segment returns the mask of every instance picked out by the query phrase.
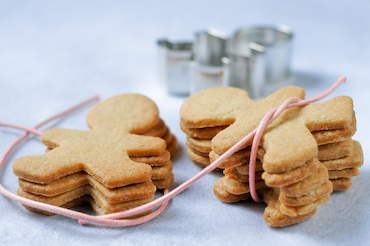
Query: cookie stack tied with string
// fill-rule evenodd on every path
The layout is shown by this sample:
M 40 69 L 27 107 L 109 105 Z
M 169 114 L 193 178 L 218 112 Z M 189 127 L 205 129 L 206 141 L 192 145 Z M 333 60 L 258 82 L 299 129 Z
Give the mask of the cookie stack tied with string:
M 328 201 L 333 188 L 325 162 L 330 160 L 337 163 L 335 170 L 357 167 L 361 165 L 361 147 L 356 141 L 352 153 L 357 153 L 357 162 L 345 165 L 343 159 L 350 157 L 349 148 L 344 147 L 350 140 L 355 131 L 355 120 L 352 99 L 344 96 L 340 96 L 323 103 L 318 103 L 286 110 L 271 124 L 266 128 L 260 142 L 255 170 L 255 187 L 268 205 L 264 214 L 266 223 L 272 226 L 284 226 L 297 223 L 310 217 L 316 213 L 317 207 Z M 295 86 L 288 86 L 277 91 L 259 102 L 251 100 L 246 92 L 240 89 L 228 87 L 212 88 L 197 93 L 187 99 L 182 106 L 180 111 L 182 128 L 188 136 L 202 138 L 212 130 L 213 136 L 208 140 L 211 147 L 209 154 L 211 163 L 256 128 L 268 110 L 280 104 L 288 98 L 293 97 L 303 99 L 305 94 L 303 89 Z M 222 202 L 234 202 L 250 198 L 249 173 L 249 163 L 251 140 L 238 151 L 225 160 L 219 167 L 224 169 L 225 176 L 219 179 L 214 186 L 214 193 Z M 340 187 L 335 184 L 334 178 L 343 179 L 339 176 L 331 176 L 335 188 Z
M 138 94 L 126 94 L 113 97 L 99 103 L 90 110 L 87 116 L 87 122 L 91 130 L 86 131 L 54 128 L 43 133 L 41 140 L 47 147 L 46 153 L 41 155 L 25 156 L 13 161 L 13 173 L 19 177 L 19 187 L 17 193 L 21 196 L 37 201 L 61 207 L 71 208 L 84 203 L 89 203 L 96 213 L 100 215 L 123 211 L 145 204 L 154 200 L 154 195 L 157 189 L 169 188 L 173 181 L 171 156 L 178 147 L 176 138 L 171 134 L 168 128 L 159 117 L 159 113 L 155 103 L 148 98 Z M 49 214 L 51 213 L 27 207 L 29 210 Z M 137 216 L 142 216 L 152 211 L 146 211 Z

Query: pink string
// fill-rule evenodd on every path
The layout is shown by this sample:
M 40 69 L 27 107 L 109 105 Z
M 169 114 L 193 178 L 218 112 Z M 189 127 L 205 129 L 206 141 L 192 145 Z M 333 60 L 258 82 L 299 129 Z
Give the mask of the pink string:
M 0 126 L 6 126 L 14 128 L 16 128 L 24 130 L 29 133 L 33 133 L 37 135 L 42 135 L 42 132 L 38 131 L 35 126 L 35 128 L 29 128 L 19 125 L 11 123 L 1 122 L 0 120 Z
M 154 201 L 127 211 L 120 212 L 101 216 L 93 216 L 71 210 L 42 203 L 27 199 L 16 195 L 8 191 L 0 184 L 0 192 L 7 196 L 28 206 L 73 218 L 79 220 L 80 225 L 89 224 L 100 224 L 113 227 L 124 226 L 130 226 L 144 223 L 158 216 L 165 208 L 169 200 L 187 188 L 202 177 L 213 170 L 234 153 L 240 150 L 246 142 L 250 141 L 254 137 L 252 145 L 249 167 L 249 181 L 251 196 L 256 202 L 262 202 L 256 193 L 255 186 L 255 162 L 260 139 L 266 127 L 282 113 L 284 109 L 306 105 L 319 100 L 325 97 L 334 91 L 338 86 L 346 81 L 345 76 L 339 76 L 337 82 L 325 92 L 313 98 L 303 100 L 296 98 L 290 98 L 283 102 L 283 104 L 268 111 L 258 127 L 242 139 L 223 154 L 216 160 L 196 175 L 169 192 L 165 190 L 164 195 Z M 163 204 L 156 211 L 146 216 L 133 220 L 116 220 L 122 218 L 132 216 L 144 212 L 160 205 Z M 14 147 L 28 135 L 30 129 L 27 129 L 28 132 L 10 147 L 0 162 L 0 170 L 6 157 Z M 46 123 L 43 123 L 35 127 L 36 128 Z

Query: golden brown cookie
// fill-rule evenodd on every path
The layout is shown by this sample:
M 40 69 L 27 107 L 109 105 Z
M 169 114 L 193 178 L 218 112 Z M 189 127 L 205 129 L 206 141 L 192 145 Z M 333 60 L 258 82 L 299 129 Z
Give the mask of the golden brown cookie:
M 151 175 L 151 168 L 149 165 L 132 161 L 129 156 L 132 155 L 141 155 L 145 156 L 154 155 L 160 155 L 165 151 L 166 145 L 163 139 L 144 136 L 134 135 L 128 133 L 120 130 L 122 134 L 118 134 L 113 131 L 102 130 L 98 129 L 94 131 L 83 131 L 53 128 L 45 132 L 42 136 L 42 143 L 54 149 L 42 155 L 27 156 L 17 159 L 13 164 L 13 172 L 19 177 L 25 180 L 38 183 L 50 183 L 62 177 L 81 171 L 85 171 L 107 187 L 112 188 L 143 182 L 150 179 Z M 126 142 L 121 140 L 126 138 Z
M 174 180 L 174 176 L 172 172 L 169 176 L 164 179 L 152 180 L 153 184 L 158 188 L 156 189 L 164 189 L 170 187 L 170 186 L 173 182 Z
M 188 137 L 187 140 L 187 145 L 199 152 L 209 154 L 210 151 L 212 150 L 211 145 L 211 141 L 207 139 L 196 139 Z
M 193 149 L 188 147 L 186 150 L 189 157 L 191 161 L 197 165 L 201 166 L 202 167 L 208 166 L 210 163 L 210 162 L 209 158 L 205 156 L 195 152 Z
M 261 145 L 266 151 L 264 163 L 266 171 L 273 173 L 282 172 L 298 167 L 317 155 L 317 144 L 310 131 L 327 130 L 346 128 L 351 125 L 353 116 L 353 109 L 352 100 L 347 97 L 338 97 L 323 103 L 313 104 L 303 107 L 286 110 L 281 116 L 266 129 L 265 134 L 262 138 Z M 250 99 L 245 91 L 234 88 L 212 88 L 197 93 L 187 99 L 182 106 L 180 112 L 182 121 L 187 127 L 194 128 L 209 127 L 232 124 L 217 134 L 212 140 L 212 149 L 219 154 L 223 153 L 255 128 L 269 108 L 280 104 L 285 99 L 294 96 L 301 98 L 305 97 L 303 89 L 293 86 L 289 86 L 279 90 L 261 101 L 254 101 Z M 329 111 L 324 115 L 319 111 Z M 278 141 L 283 138 L 285 141 Z M 340 104 L 341 108 L 336 106 Z M 246 146 L 251 145 L 248 142 Z M 290 156 L 286 153 L 292 153 Z
M 270 226 L 275 227 L 282 227 L 298 223 L 303 221 L 309 218 L 314 215 L 317 211 L 316 209 L 315 209 L 310 212 L 305 214 L 292 217 L 286 215 L 280 211 L 280 206 L 281 204 L 277 196 L 272 189 L 264 189 L 262 193 L 262 195 L 264 202 L 268 205 L 265 210 L 264 213 L 264 219 L 266 223 Z
M 224 170 L 224 174 L 233 178 L 239 181 L 240 182 L 249 182 L 249 175 L 244 175 L 239 173 L 236 168 L 229 168 Z M 262 175 L 263 171 L 260 171 L 255 173 L 255 180 L 260 180 L 262 179 Z
M 172 134 L 172 138 L 170 142 L 167 146 L 167 150 L 168 150 L 171 156 L 175 155 L 176 152 L 179 146 L 178 143 L 177 138 L 173 135 Z
M 141 199 L 154 195 L 156 188 L 151 181 L 147 181 L 142 183 L 130 185 L 112 189 L 107 188 L 87 174 L 83 172 L 74 174 L 64 177 L 49 184 L 40 184 L 34 183 L 20 179 L 18 178 L 19 186 L 22 190 L 36 195 L 40 195 L 48 197 L 51 197 L 59 195 L 75 189 L 85 185 L 89 185 L 100 193 L 108 202 L 113 203 L 121 202 L 125 201 Z
M 23 191 L 21 188 L 18 188 L 17 193 L 21 196 L 32 200 L 41 202 L 56 206 L 65 207 L 65 204 L 69 203 L 84 196 L 86 193 L 90 193 L 90 195 L 93 199 L 99 206 L 101 210 L 100 214 L 105 214 L 112 213 L 120 211 L 124 211 L 141 205 L 145 204 L 154 200 L 154 195 L 147 198 L 117 203 L 108 203 L 100 193 L 93 189 L 89 185 L 85 185 L 78 188 L 56 196 L 52 197 L 48 197 L 37 195 Z M 81 204 L 74 204 L 75 206 Z M 49 212 L 45 214 L 50 214 Z
M 200 128 L 188 128 L 181 120 L 180 125 L 181 128 L 189 137 L 197 139 L 211 139 L 215 136 L 221 131 L 225 129 L 227 126 L 208 127 Z
M 351 125 L 347 128 L 332 130 L 313 131 L 311 132 L 313 136 L 317 142 L 318 145 L 321 145 L 330 143 L 339 142 L 352 137 L 355 134 L 356 130 L 356 123 L 355 112 L 353 112 L 353 116 Z
M 168 129 L 164 123 L 165 122 L 161 119 L 159 119 L 156 125 L 153 126 L 153 127 L 146 131 L 140 134 L 142 135 L 156 137 L 160 137 L 164 136 Z
M 233 178 L 228 176 L 225 176 L 221 179 L 223 179 L 223 185 L 228 192 L 235 195 L 240 195 L 244 194 L 249 193 L 250 190 L 248 182 L 241 182 Z M 259 189 L 265 187 L 265 184 L 263 180 L 259 180 L 255 182 L 256 189 Z
M 219 167 L 220 168 L 229 168 L 243 165 L 249 163 L 250 155 L 250 149 L 249 147 L 236 152 L 232 155 L 223 161 Z M 212 162 L 213 162 L 221 156 L 214 151 L 211 151 L 209 155 L 211 163 Z M 263 161 L 263 159 L 265 152 L 262 148 L 258 148 L 257 157 L 258 160 Z
M 328 170 L 339 170 L 349 168 L 357 168 L 363 165 L 363 160 L 364 162 L 363 156 L 363 152 L 360 143 L 356 141 L 353 141 L 353 149 L 352 153 L 348 156 L 338 159 L 323 161 L 321 161 L 325 166 Z
M 278 214 L 271 224 L 282 226 L 298 222 L 311 216 L 316 212 L 316 208 L 328 200 L 333 189 L 327 170 L 315 157 L 330 161 L 350 155 L 352 150 L 350 138 L 356 130 L 356 121 L 353 109 L 352 99 L 345 96 L 339 96 L 325 102 L 285 110 L 276 120 L 265 129 L 260 142 L 260 148 L 264 153 L 257 158 L 261 161 L 264 172 L 262 177 L 268 187 L 275 187 L 276 192 L 280 193 L 281 201 L 273 202 L 279 204 L 278 209 L 266 208 L 269 212 L 269 218 L 272 213 Z M 240 89 L 223 87 L 204 90 L 193 95 L 186 100 L 180 109 L 181 121 L 181 127 L 188 137 L 192 134 L 199 139 L 204 129 L 213 133 L 203 138 L 211 140 L 211 151 L 209 155 L 211 162 L 218 158 L 241 139 L 256 128 L 267 111 L 290 97 L 304 98 L 304 92 L 302 88 L 288 86 L 277 91 L 263 100 L 255 101 L 248 98 L 248 94 Z M 219 167 L 225 169 L 226 176 L 218 180 L 214 186 L 214 192 L 222 201 L 237 201 L 241 199 L 231 195 L 239 195 L 249 191 L 248 183 L 240 181 L 247 181 L 246 170 L 249 161 L 251 141 L 243 145 L 239 151 L 228 158 Z M 201 148 L 194 144 L 187 145 L 201 153 Z M 215 127 L 219 127 L 219 132 L 213 131 Z M 269 200 L 278 200 L 274 194 L 274 199 Z M 276 220 L 285 220 L 281 223 Z M 228 126 L 221 130 L 223 126 Z
M 358 176 L 360 173 L 358 169 L 359 168 L 346 168 L 348 169 L 334 170 L 330 170 L 329 173 L 329 179 L 347 178 L 355 176 Z
M 301 181 L 286 186 L 280 187 L 280 194 L 281 192 L 284 196 L 291 197 L 298 197 L 303 196 L 309 194 L 313 190 L 317 189 L 325 183 L 328 179 L 329 178 L 328 171 L 322 163 L 320 163 L 317 169 L 311 174 L 306 178 Z
M 280 192 L 279 197 L 280 202 L 285 205 L 290 206 L 294 206 L 294 207 L 306 205 L 310 204 L 319 199 L 327 196 L 331 194 L 333 190 L 333 188 L 332 184 L 328 179 L 323 185 L 316 189 L 312 189 L 310 193 L 297 197 L 291 197 L 285 196 L 283 192 Z
M 295 217 L 301 215 L 309 214 L 310 212 L 314 211 L 321 205 L 325 203 L 330 200 L 330 195 L 328 195 L 315 201 L 306 205 L 298 206 L 288 206 L 283 203 L 280 203 L 280 211 L 284 214 L 288 216 Z
M 239 166 L 234 167 L 238 172 L 239 173 L 243 175 L 249 175 L 249 162 L 248 164 L 244 164 Z M 255 165 L 255 172 L 258 172 L 263 171 L 262 164 L 262 162 L 258 159 L 257 158 Z
M 226 182 L 227 178 L 228 177 L 224 176 L 216 181 L 213 187 L 214 194 L 215 194 L 217 198 L 223 202 L 229 203 L 233 202 L 237 202 L 242 200 L 246 200 L 250 198 L 250 194 L 249 193 L 245 193 L 240 195 L 235 195 L 228 192 L 225 187 L 224 182 Z
M 169 151 L 165 151 L 163 154 L 156 156 L 130 156 L 130 159 L 136 162 L 145 163 L 153 167 L 160 166 L 164 166 L 169 164 L 171 155 Z
M 41 155 L 20 157 L 13 164 L 13 171 L 19 178 L 20 187 L 17 192 L 24 197 L 58 206 L 69 207 L 84 202 L 89 203 L 98 214 L 103 214 L 126 210 L 144 204 L 153 200 L 156 187 L 160 189 L 169 187 L 174 180 L 170 158 L 170 152 L 174 153 L 178 146 L 177 141 L 158 115 L 158 110 L 154 102 L 144 96 L 137 94 L 126 94 L 107 99 L 97 104 L 90 110 L 87 116 L 87 122 L 91 130 L 85 131 L 56 128 L 46 131 L 42 136 L 41 140 L 48 148 L 45 154 Z M 141 213 L 146 214 L 151 211 Z
M 347 156 L 348 156 L 352 153 L 353 147 L 353 142 L 351 138 L 345 140 L 344 141 L 321 145 L 318 148 L 318 159 L 321 161 L 337 159 Z
M 172 171 L 173 167 L 172 162 L 169 162 L 168 165 L 155 167 L 152 167 L 152 175 L 151 179 L 154 180 L 166 179 L 167 178 L 172 174 Z
M 290 185 L 300 181 L 307 177 L 311 174 L 319 167 L 320 163 L 316 158 L 313 158 L 303 165 L 295 169 L 288 171 L 284 173 L 279 173 L 275 174 L 273 173 L 269 173 L 265 171 L 262 175 L 262 177 L 265 181 L 266 185 L 270 187 L 280 187 Z
M 350 188 L 352 184 L 352 177 L 348 178 L 344 178 L 332 179 L 329 180 L 331 181 L 333 186 L 333 190 L 345 190 Z

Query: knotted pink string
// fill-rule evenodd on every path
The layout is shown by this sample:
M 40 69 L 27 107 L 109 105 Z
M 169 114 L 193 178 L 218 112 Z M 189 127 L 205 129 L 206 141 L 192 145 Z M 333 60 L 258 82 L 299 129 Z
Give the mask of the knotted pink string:
M 113 227 L 124 226 L 130 226 L 140 224 L 148 221 L 159 215 L 165 208 L 169 200 L 187 188 L 202 177 L 213 170 L 234 153 L 240 150 L 246 142 L 250 141 L 254 137 L 252 145 L 249 167 L 249 181 L 251 196 L 255 201 L 260 202 L 261 200 L 258 196 L 255 189 L 255 162 L 260 139 L 266 127 L 282 113 L 284 109 L 306 105 L 310 103 L 315 102 L 327 96 L 335 90 L 338 86 L 346 81 L 345 76 L 339 76 L 337 82 L 325 92 L 313 98 L 303 100 L 296 98 L 289 98 L 280 105 L 268 111 L 257 128 L 251 132 L 223 154 L 215 161 L 189 180 L 180 185 L 168 193 L 168 189 L 163 196 L 150 203 L 140 206 L 130 210 L 101 216 L 93 216 L 71 210 L 58 207 L 30 200 L 16 195 L 8 191 L 0 184 L 0 192 L 14 200 L 18 201 L 25 205 L 65 216 L 78 219 L 80 224 L 100 224 Z M 146 211 L 160 205 L 163 204 L 156 211 L 146 216 L 133 220 L 116 220 L 126 217 L 132 216 Z M 9 148 L 0 162 L 0 170 L 7 156 L 14 147 L 27 136 L 32 129 L 22 128 L 29 131 Z M 46 122 L 34 127 L 37 128 Z

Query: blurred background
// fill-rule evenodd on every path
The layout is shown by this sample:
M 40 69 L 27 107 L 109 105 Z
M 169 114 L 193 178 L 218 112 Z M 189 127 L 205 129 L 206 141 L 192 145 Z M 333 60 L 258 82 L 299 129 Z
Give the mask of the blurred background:
M 193 41 L 195 32 L 209 28 L 216 28 L 230 36 L 238 29 L 254 25 L 288 25 L 293 31 L 291 66 L 293 83 L 306 89 L 307 97 L 317 95 L 334 83 L 339 75 L 347 75 L 347 82 L 329 97 L 344 94 L 354 98 L 358 129 L 355 138 L 361 142 L 365 153 L 370 149 L 368 124 L 370 115 L 367 107 L 370 87 L 369 71 L 370 67 L 370 3 L 364 0 L 338 1 L 331 0 L 275 1 L 271 0 L 185 1 L 92 1 L 0 0 L 0 120 L 31 126 L 95 94 L 103 99 L 122 93 L 134 92 L 147 95 L 157 103 L 162 117 L 179 139 L 180 147 L 185 148 L 185 136 L 179 128 L 179 109 L 186 96 L 169 95 L 159 84 L 157 39 L 162 38 L 184 41 Z M 369 193 L 365 188 L 369 183 L 369 168 L 364 164 L 355 190 L 350 194 L 361 200 L 354 209 L 354 202 L 341 195 L 335 199 L 344 206 L 333 209 L 323 205 L 320 215 L 305 223 L 282 230 L 273 230 L 265 225 L 262 218 L 263 208 L 249 204 L 250 209 L 222 204 L 213 196 L 212 186 L 218 175 L 211 175 L 198 183 L 173 201 L 167 213 L 151 224 L 128 229 L 104 229 L 93 227 L 81 227 L 74 221 L 56 216 L 48 217 L 33 214 L 26 211 L 18 204 L 0 195 L 0 245 L 7 245 L 20 237 L 19 246 L 26 242 L 39 243 L 40 239 L 46 240 L 42 231 L 51 234 L 50 238 L 57 242 L 81 244 L 86 243 L 108 242 L 112 245 L 121 243 L 112 239 L 124 239 L 129 244 L 149 242 L 156 245 L 167 242 L 191 245 L 247 242 L 260 244 L 282 242 L 292 246 L 297 241 L 309 245 L 319 245 L 324 243 L 349 244 L 355 237 L 359 244 L 369 241 L 369 224 L 368 199 Z M 45 149 L 35 137 L 11 157 L 6 168 L 0 176 L 5 187 L 15 192 L 18 183 L 11 170 L 11 164 L 14 159 L 23 155 L 40 153 Z M 188 161 L 185 151 L 181 151 L 174 164 L 175 186 L 181 183 L 201 170 Z M 57 126 L 78 129 L 87 129 L 84 118 L 88 107 L 60 122 Z M 0 133 L 0 153 L 4 153 L 6 149 L 19 135 L 22 131 L 1 128 Z M 230 230 L 232 238 L 224 236 L 225 230 Z M 267 232 L 271 234 L 267 239 L 263 234 Z M 181 233 L 186 233 L 189 237 L 183 238 Z M 79 233 L 71 232 L 70 226 Z M 89 239 L 89 233 L 95 234 Z M 222 229 L 227 224 L 229 229 Z
M 243 26 L 266 24 L 270 25 L 283 24 L 289 26 L 294 31 L 292 61 L 292 70 L 301 80 L 317 82 L 327 77 L 333 79 L 339 74 L 349 75 L 351 80 L 360 80 L 356 84 L 365 82 L 358 78 L 370 63 L 369 45 L 370 33 L 366 28 L 365 23 L 369 23 L 369 4 L 365 1 L 271 1 L 263 0 L 259 1 L 88 1 L 0 1 L 0 80 L 1 90 L 6 95 L 38 92 L 42 88 L 50 91 L 49 97 L 64 97 L 63 81 L 74 81 L 74 89 L 69 93 L 86 95 L 91 91 L 105 91 L 105 93 L 123 91 L 128 83 L 145 86 L 144 90 L 156 88 L 158 78 L 157 73 L 157 39 L 164 37 L 180 40 L 194 40 L 194 32 L 212 27 L 220 30 L 230 35 Z M 14 83 L 22 86 L 10 86 Z M 11 96 L 10 100 L 18 100 Z

